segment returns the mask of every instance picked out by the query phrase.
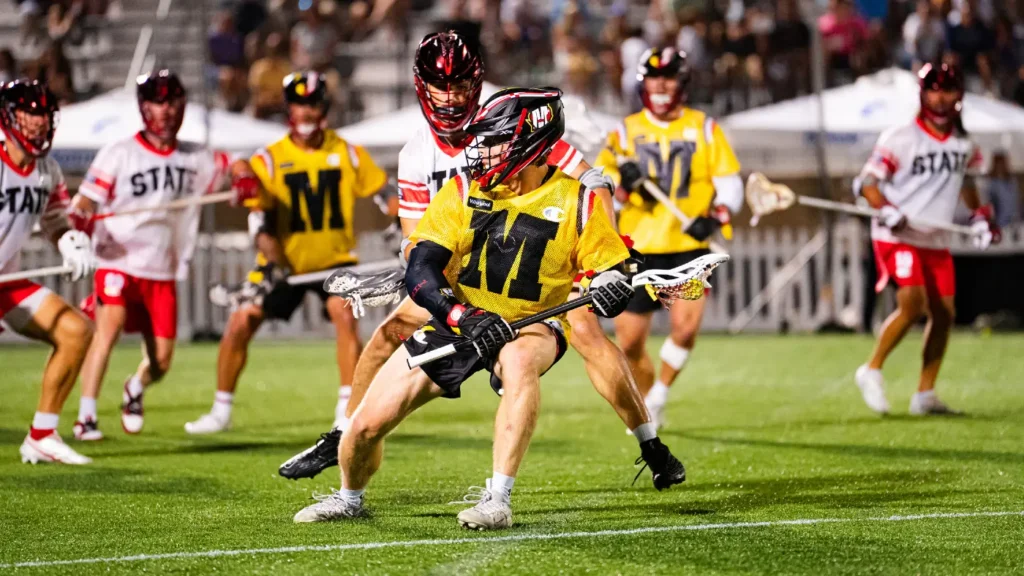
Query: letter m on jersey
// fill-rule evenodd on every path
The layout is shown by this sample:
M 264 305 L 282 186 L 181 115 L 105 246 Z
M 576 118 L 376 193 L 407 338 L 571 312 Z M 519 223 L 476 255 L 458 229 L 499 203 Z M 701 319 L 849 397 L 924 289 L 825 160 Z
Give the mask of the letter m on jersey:
M 458 283 L 467 287 L 481 289 L 483 275 L 480 270 L 481 260 L 485 258 L 486 290 L 496 294 L 506 294 L 508 297 L 536 302 L 540 300 L 542 286 L 539 281 L 539 274 L 547 244 L 557 236 L 559 223 L 545 220 L 526 214 L 517 214 L 506 235 L 508 212 L 504 210 L 495 212 L 474 211 L 469 227 L 474 231 L 470 261 L 460 274 Z M 508 284 L 507 294 L 504 286 L 512 273 L 517 257 L 519 257 L 519 267 L 515 277 Z
M 330 209 L 328 227 L 332 229 L 344 229 L 344 224 L 340 196 L 341 171 L 337 169 L 319 170 L 317 181 L 317 189 L 313 191 L 308 173 L 304 171 L 286 174 L 283 179 L 289 190 L 291 199 L 291 209 L 290 228 L 292 233 L 307 231 L 307 222 L 303 218 L 302 204 L 304 200 L 308 215 L 308 229 L 315 231 L 323 230 L 325 202 L 329 203 Z
M 666 193 L 672 195 L 674 186 L 676 197 L 683 198 L 688 196 L 691 171 L 691 162 L 696 150 L 696 143 L 691 141 L 669 141 L 665 147 L 661 141 L 650 141 L 644 142 L 641 138 L 637 138 L 634 144 L 638 161 L 643 171 L 656 180 L 658 184 Z M 674 182 L 674 175 L 678 172 L 679 176 L 678 182 Z

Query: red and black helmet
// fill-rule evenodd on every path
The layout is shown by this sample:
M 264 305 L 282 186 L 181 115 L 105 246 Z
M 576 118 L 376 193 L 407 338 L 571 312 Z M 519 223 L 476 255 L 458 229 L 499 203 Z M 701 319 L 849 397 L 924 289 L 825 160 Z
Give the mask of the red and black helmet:
M 921 115 L 934 122 L 945 123 L 956 119 L 960 115 L 964 90 L 963 76 L 958 66 L 946 63 L 935 64 L 927 63 L 919 70 Z M 951 110 L 937 109 L 929 106 L 925 97 L 927 91 L 957 92 L 959 97 Z
M 474 43 L 466 40 L 453 30 L 428 35 L 422 40 L 416 52 L 413 67 L 415 87 L 422 112 L 432 130 L 438 135 L 447 136 L 460 132 L 473 117 L 478 107 L 483 80 L 484 68 L 479 49 Z M 428 91 L 428 85 L 445 93 L 443 98 L 447 105 L 435 103 Z M 461 87 L 468 90 L 464 102 L 452 104 L 452 92 Z
M 35 80 L 31 81 L 14 80 L 0 87 L 0 126 L 7 140 L 14 141 L 30 156 L 41 157 L 48 153 L 59 121 L 59 107 L 56 98 L 46 85 Z M 44 130 L 37 135 L 26 134 L 26 128 L 18 119 L 18 112 L 29 115 L 45 117 Z
M 662 114 L 666 113 L 685 101 L 687 86 L 691 76 L 686 54 L 671 47 L 666 47 L 658 49 L 652 48 L 644 52 L 638 65 L 637 78 L 641 97 L 644 107 L 656 114 Z M 676 78 L 679 85 L 672 95 L 653 95 L 648 93 L 644 84 L 644 79 L 657 77 Z
M 535 89 L 510 88 L 499 91 L 489 98 L 465 130 L 473 139 L 466 149 L 469 173 L 472 178 L 478 181 L 482 190 L 489 191 L 529 165 L 546 156 L 563 135 L 565 128 L 565 118 L 561 98 L 562 92 L 556 88 L 547 87 Z
M 175 73 L 167 69 L 162 69 L 138 77 L 136 81 L 137 87 L 137 99 L 146 130 L 160 138 L 167 140 L 174 140 L 183 122 L 187 96 L 184 85 Z M 143 104 L 148 103 L 172 103 L 174 107 L 174 112 L 168 120 L 157 119 L 150 114 Z

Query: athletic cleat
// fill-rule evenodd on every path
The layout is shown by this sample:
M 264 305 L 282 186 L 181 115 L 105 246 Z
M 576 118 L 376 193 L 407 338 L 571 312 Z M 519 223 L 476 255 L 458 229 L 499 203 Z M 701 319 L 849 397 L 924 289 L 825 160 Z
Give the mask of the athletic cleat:
M 39 463 L 58 463 L 74 465 L 82 465 L 92 463 L 91 459 L 78 453 L 64 443 L 60 436 L 55 432 L 39 440 L 32 439 L 30 435 L 26 437 L 20 448 L 21 462 L 34 464 Z
M 332 491 L 332 494 L 322 495 L 314 494 L 313 498 L 318 502 L 299 511 L 294 517 L 294 523 L 324 522 L 365 517 L 367 513 L 363 506 L 363 498 L 352 499 L 342 496 L 340 491 Z
M 860 389 L 863 399 L 867 406 L 877 413 L 884 415 L 890 413 L 890 406 L 886 398 L 883 386 L 884 380 L 881 370 L 871 369 L 866 365 L 862 365 L 857 370 L 855 374 L 855 380 L 857 385 Z
M 98 421 L 92 418 L 88 418 L 84 421 L 76 421 L 73 426 L 73 432 L 75 440 L 80 441 L 98 441 L 103 439 L 104 435 L 98 428 Z
M 933 391 L 923 393 L 919 392 L 914 394 L 911 399 L 909 410 L 910 415 L 953 415 L 951 416 L 963 415 L 962 411 L 956 410 L 951 408 L 942 402 Z
M 313 446 L 294 456 L 288 460 L 279 467 L 279 475 L 286 478 L 295 480 L 303 478 L 313 478 L 326 469 L 338 465 L 338 449 L 342 433 L 339 428 L 332 428 L 329 432 L 321 434 L 320 438 Z
M 475 503 L 474 507 L 461 511 L 457 517 L 459 524 L 464 528 L 477 531 L 506 529 L 512 526 L 512 512 L 508 498 L 495 493 L 490 488 L 490 480 L 488 479 L 486 488 L 477 486 L 470 486 L 469 493 L 464 496 L 463 500 L 449 503 L 454 504 Z
M 653 486 L 660 491 L 685 481 L 686 473 L 683 465 L 657 437 L 640 444 L 641 456 L 635 461 L 635 465 L 644 464 L 634 479 L 634 483 L 648 466 L 652 472 Z
M 203 415 L 195 421 L 191 422 L 187 422 L 183 427 L 188 434 L 197 435 L 213 434 L 231 429 L 231 422 L 230 418 L 223 420 L 212 413 L 208 413 Z
M 124 432 L 128 434 L 137 434 L 141 432 L 144 423 L 143 394 L 132 396 L 128 391 L 128 384 L 131 377 L 125 381 L 123 394 L 127 401 L 123 402 L 122 406 L 121 421 Z

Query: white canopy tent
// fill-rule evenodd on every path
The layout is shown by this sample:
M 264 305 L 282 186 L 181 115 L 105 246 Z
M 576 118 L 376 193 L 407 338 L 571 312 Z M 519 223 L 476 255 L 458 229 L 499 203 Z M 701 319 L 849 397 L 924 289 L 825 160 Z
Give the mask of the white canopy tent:
M 919 90 L 916 76 L 904 70 L 893 68 L 860 78 L 854 84 L 824 91 L 823 96 L 828 170 L 833 176 L 850 176 L 858 173 L 868 157 L 878 135 L 885 129 L 912 119 L 919 109 Z M 818 169 L 815 149 L 819 135 L 819 98 L 812 95 L 753 109 L 723 118 L 722 124 L 745 169 L 761 171 L 775 177 L 803 177 L 816 175 Z M 1024 168 L 1024 108 L 981 95 L 966 94 L 963 105 L 963 118 L 966 129 L 989 157 L 996 148 L 1009 152 L 1012 167 Z
M 99 148 L 109 143 L 131 136 L 142 128 L 135 93 L 123 90 L 114 90 L 87 101 L 62 107 L 61 118 L 53 143 L 54 154 L 68 170 L 83 170 Z M 213 148 L 230 152 L 249 153 L 285 135 L 286 126 L 259 120 L 243 115 L 214 109 L 209 114 L 209 144 Z M 186 141 L 207 142 L 207 129 L 205 109 L 201 104 L 189 102 L 178 138 Z

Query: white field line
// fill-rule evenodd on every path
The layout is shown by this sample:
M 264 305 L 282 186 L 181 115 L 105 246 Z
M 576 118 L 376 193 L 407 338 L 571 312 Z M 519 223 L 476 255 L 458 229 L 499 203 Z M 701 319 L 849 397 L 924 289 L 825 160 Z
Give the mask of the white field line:
M 897 522 L 934 519 L 1024 516 L 1024 511 L 994 511 L 990 512 L 939 513 L 862 518 L 821 518 L 750 522 L 701 524 L 651 527 L 628 529 L 555 533 L 547 534 L 524 534 L 493 537 L 482 537 L 447 539 L 432 539 L 344 544 L 310 545 L 270 548 L 181 552 L 60 560 L 42 560 L 0 564 L 0 569 L 6 569 L 86 564 L 102 564 L 177 559 L 213 558 L 263 554 L 289 554 L 307 552 L 345 551 L 390 548 L 424 547 L 567 539 L 572 539 L 674 532 L 758 528 L 805 525 L 877 522 Z

